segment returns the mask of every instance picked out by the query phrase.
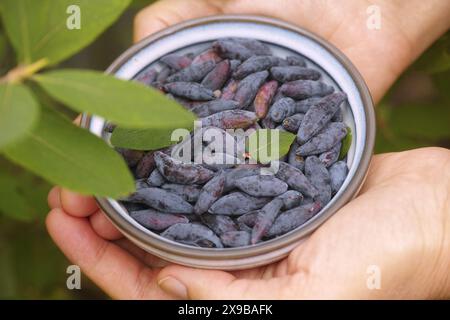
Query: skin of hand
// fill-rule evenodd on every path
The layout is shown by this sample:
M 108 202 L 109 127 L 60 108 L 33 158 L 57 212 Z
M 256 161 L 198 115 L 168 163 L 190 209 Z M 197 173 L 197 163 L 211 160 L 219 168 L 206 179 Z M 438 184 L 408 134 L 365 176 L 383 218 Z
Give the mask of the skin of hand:
M 450 2 L 443 0 L 412 0 L 408 1 L 398 0 L 378 0 L 374 1 L 360 0 L 335 1 L 329 0 L 211 0 L 166 0 L 157 2 L 141 11 L 135 19 L 135 41 L 140 40 L 152 33 L 186 20 L 210 15 L 231 14 L 244 14 L 268 16 L 280 19 L 302 27 L 318 35 L 332 43 L 348 57 L 362 74 L 370 89 L 374 102 L 378 101 L 403 71 L 431 44 L 450 28 Z M 369 15 L 366 10 L 373 5 L 377 6 L 381 15 L 380 30 L 372 30 L 367 27 Z
M 385 298 L 450 298 L 450 197 L 450 150 L 436 148 L 425 148 L 406 152 L 378 155 L 374 157 L 367 178 L 359 195 L 328 220 L 286 258 L 274 264 L 254 269 L 232 272 L 206 270 L 170 265 L 134 246 L 119 233 L 100 210 L 92 197 L 83 196 L 55 186 L 49 194 L 48 201 L 52 209 L 47 218 L 47 228 L 52 238 L 70 260 L 80 266 L 84 273 L 113 298 L 128 299 L 167 299 L 171 298 L 220 299 Z M 331 41 L 349 57 L 362 73 L 376 101 L 381 97 L 396 78 L 423 50 L 448 28 L 449 3 L 444 1 L 411 1 L 404 5 L 395 1 L 349 1 L 336 3 L 332 1 L 215 1 L 190 0 L 164 0 L 156 3 L 143 10 L 135 20 L 135 40 L 168 26 L 188 19 L 217 14 L 251 14 L 268 15 L 301 25 Z M 373 3 L 381 6 L 382 20 L 381 30 L 373 31 L 366 29 L 366 8 Z M 381 289 L 368 290 L 371 266 L 377 266 L 381 276 Z M 413 11 L 426 13 L 416 17 Z

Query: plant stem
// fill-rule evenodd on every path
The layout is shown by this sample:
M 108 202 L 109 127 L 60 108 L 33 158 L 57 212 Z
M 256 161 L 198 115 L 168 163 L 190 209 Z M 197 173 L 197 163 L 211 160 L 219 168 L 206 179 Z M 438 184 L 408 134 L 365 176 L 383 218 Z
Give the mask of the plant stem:
M 13 69 L 8 72 L 4 77 L 0 78 L 0 83 L 19 83 L 29 78 L 34 74 L 48 65 L 48 61 L 45 57 L 31 64 L 25 65 L 20 65 Z

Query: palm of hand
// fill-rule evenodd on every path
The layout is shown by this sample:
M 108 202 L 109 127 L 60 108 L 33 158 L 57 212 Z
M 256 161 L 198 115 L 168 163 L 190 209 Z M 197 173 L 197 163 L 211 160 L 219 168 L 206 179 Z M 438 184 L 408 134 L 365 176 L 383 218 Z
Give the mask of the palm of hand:
M 210 284 L 210 298 L 259 298 L 263 299 L 316 298 L 374 298 L 378 295 L 385 298 L 406 297 L 413 298 L 428 297 L 433 288 L 427 287 L 426 283 L 432 283 L 431 271 L 421 265 L 421 261 L 438 261 L 441 250 L 432 244 L 444 244 L 445 230 L 449 230 L 450 224 L 446 219 L 447 212 L 439 204 L 445 203 L 448 191 L 450 174 L 449 154 L 445 150 L 429 148 L 401 153 L 384 155 L 375 157 L 363 188 L 359 196 L 340 210 L 299 246 L 285 259 L 271 265 L 250 270 L 234 272 L 232 277 L 216 271 L 206 271 L 214 274 L 204 276 L 209 281 L 221 277 L 226 286 L 222 291 L 213 290 L 214 286 Z M 370 266 L 376 266 L 380 270 L 383 280 L 381 290 L 369 290 L 367 283 L 369 275 L 367 271 Z M 164 270 L 160 278 L 169 274 L 177 276 L 183 273 L 185 268 L 177 267 L 170 267 Z M 201 287 L 193 283 L 192 298 L 203 298 Z M 423 286 L 418 287 L 416 282 L 410 280 L 414 277 L 422 277 Z M 447 179 L 442 179 L 442 172 L 447 172 Z M 430 161 L 435 164 L 434 168 L 429 167 Z M 426 176 L 420 173 L 428 171 Z M 202 271 L 196 271 L 200 277 Z M 182 276 L 183 281 L 189 276 Z M 447 267 L 442 265 L 443 271 Z M 194 278 L 192 272 L 189 277 Z M 406 285 L 410 281 L 410 286 Z
M 435 285 L 437 280 L 447 273 L 450 259 L 448 234 L 450 230 L 448 194 L 450 177 L 450 156 L 448 150 L 436 148 L 427 148 L 413 151 L 375 156 L 366 181 L 358 197 L 342 208 L 283 260 L 268 266 L 230 273 L 221 271 L 195 269 L 174 265 L 161 267 L 162 261 L 136 247 L 122 237 L 99 210 L 95 212 L 93 199 L 79 198 L 63 190 L 56 200 L 55 191 L 49 195 L 50 205 L 54 208 L 47 217 L 47 227 L 54 240 L 71 261 L 76 262 L 92 280 L 111 296 L 115 298 L 167 298 L 180 297 L 196 299 L 262 299 L 337 298 L 395 298 L 442 297 L 450 288 L 450 279 Z M 382 274 L 381 290 L 369 290 L 366 284 L 368 276 L 366 268 L 375 264 Z M 180 281 L 187 287 L 174 292 L 172 287 L 164 287 L 167 282 L 157 283 L 168 278 Z M 92 201 L 89 205 L 83 202 Z

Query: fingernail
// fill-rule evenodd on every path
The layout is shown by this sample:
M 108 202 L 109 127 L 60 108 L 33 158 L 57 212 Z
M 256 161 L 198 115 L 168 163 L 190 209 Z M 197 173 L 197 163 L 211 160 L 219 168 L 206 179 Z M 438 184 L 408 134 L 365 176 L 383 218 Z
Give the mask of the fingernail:
M 180 299 L 188 299 L 187 289 L 185 285 L 177 279 L 173 277 L 169 276 L 168 276 L 158 281 L 158 284 L 163 291 Z

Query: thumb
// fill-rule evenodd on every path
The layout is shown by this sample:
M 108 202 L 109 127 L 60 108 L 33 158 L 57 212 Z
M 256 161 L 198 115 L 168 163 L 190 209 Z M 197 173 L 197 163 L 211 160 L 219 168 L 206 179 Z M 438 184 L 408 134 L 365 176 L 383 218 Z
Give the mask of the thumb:
M 175 265 L 171 265 L 163 269 L 159 274 L 157 279 L 159 287 L 169 295 L 182 299 L 283 299 L 289 285 L 290 277 L 283 277 L 267 279 L 238 279 L 230 273 L 222 271 L 207 270 L 191 268 Z
M 160 0 L 140 11 L 135 18 L 134 23 L 134 41 L 136 42 L 141 40 L 147 36 L 160 30 L 177 23 L 187 20 L 210 15 L 222 14 L 222 0 L 213 1 L 203 0 Z

